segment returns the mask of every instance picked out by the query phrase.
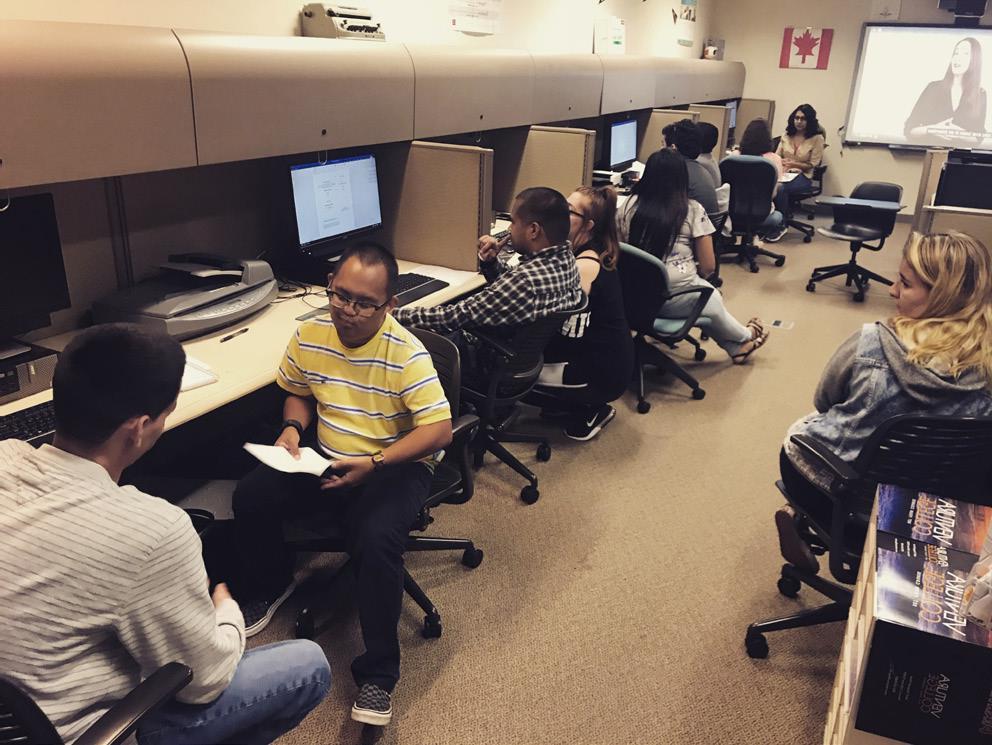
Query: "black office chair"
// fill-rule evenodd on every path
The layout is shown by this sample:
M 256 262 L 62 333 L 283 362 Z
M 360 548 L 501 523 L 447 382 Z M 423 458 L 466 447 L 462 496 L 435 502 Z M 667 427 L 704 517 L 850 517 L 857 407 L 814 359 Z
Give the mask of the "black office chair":
M 799 534 L 815 554 L 829 553 L 829 572 L 840 582 L 850 585 L 856 581 L 875 492 L 879 482 L 934 493 L 945 497 L 969 499 L 979 495 L 988 503 L 989 455 L 992 451 L 992 418 L 972 418 L 945 416 L 900 415 L 883 422 L 870 437 L 852 464 L 842 460 L 818 441 L 805 435 L 795 435 L 790 439 L 807 455 L 832 473 L 833 487 L 824 493 L 831 503 L 830 524 L 825 524 L 789 497 L 784 482 L 778 481 L 776 485 L 796 511 Z M 852 602 L 852 590 L 825 579 L 808 569 L 787 562 L 782 568 L 777 590 L 786 597 L 795 598 L 804 583 L 829 598 L 832 603 L 788 616 L 752 623 L 746 631 L 745 650 L 753 658 L 765 658 L 769 652 L 765 632 L 818 625 L 846 619 Z
M 618 264 L 627 321 L 635 336 L 635 374 L 637 381 L 638 413 L 645 414 L 652 408 L 645 397 L 644 365 L 652 365 L 674 375 L 691 388 L 693 399 L 699 400 L 706 396 L 698 381 L 669 356 L 647 341 L 651 338 L 674 349 L 678 342 L 687 341 L 695 347 L 694 357 L 698 362 L 705 358 L 706 352 L 689 334 L 694 326 L 701 325 L 704 329 L 709 320 L 700 315 L 714 289 L 707 287 L 692 288 L 669 295 L 664 263 L 656 257 L 629 244 L 620 243 L 622 257 Z M 689 313 L 683 318 L 668 318 L 660 316 L 662 306 L 670 299 L 684 295 L 698 295 Z
M 579 304 L 571 309 L 551 314 L 517 329 L 506 339 L 499 339 L 491 333 L 473 329 L 471 333 L 480 343 L 479 358 L 486 361 L 480 364 L 479 379 L 463 379 L 462 392 L 464 399 L 474 407 L 482 423 L 471 446 L 474 467 L 482 467 L 486 451 L 491 453 L 529 482 L 520 492 L 520 499 L 527 504 L 534 504 L 539 498 L 538 477 L 505 447 L 503 443 L 537 443 L 536 458 L 544 463 L 552 457 L 550 443 L 545 436 L 516 432 L 509 429 L 519 416 L 521 402 L 529 395 L 536 384 L 544 363 L 544 350 L 569 316 L 586 311 L 589 299 L 583 295 Z
M 796 229 L 802 233 L 804 243 L 810 243 L 816 230 L 814 225 L 796 219 L 795 214 L 804 209 L 803 202 L 812 199 L 822 194 L 822 181 L 828 167 L 822 164 L 813 168 L 810 180 L 812 185 L 807 189 L 789 193 L 789 202 L 788 213 L 785 217 L 787 225 Z M 816 216 L 812 209 L 807 208 L 807 218 L 811 220 Z
M 725 158 L 720 164 L 722 179 L 731 185 L 729 211 L 733 239 L 720 246 L 720 254 L 736 254 L 739 262 L 746 260 L 751 272 L 759 272 L 756 259 L 759 255 L 773 258 L 775 266 L 782 266 L 785 261 L 785 256 L 754 246 L 754 239 L 762 223 L 767 219 L 772 208 L 772 196 L 777 179 L 776 167 L 767 159 L 759 156 L 746 156 L 738 155 Z M 736 242 L 738 236 L 741 242 Z
M 723 234 L 723 230 L 729 215 L 728 211 L 714 214 L 708 216 L 714 227 L 714 232 L 712 236 L 716 266 L 713 272 L 708 276 L 704 278 L 714 286 L 718 288 L 722 286 L 723 280 L 720 276 L 720 260 L 721 248 L 727 239 Z
M 178 662 L 170 662 L 160 668 L 143 681 L 74 740 L 74 745 L 116 745 L 125 741 L 137 728 L 143 718 L 171 699 L 192 680 L 193 674 L 190 668 Z M 0 745 L 62 745 L 63 741 L 48 718 L 26 692 L 10 679 L 0 677 Z
M 434 521 L 430 511 L 441 504 L 463 504 L 473 496 L 474 478 L 468 457 L 468 445 L 479 425 L 479 419 L 473 415 L 461 415 L 452 423 L 453 441 L 445 450 L 445 456 L 436 467 L 430 493 L 411 528 L 411 532 L 422 532 Z M 458 349 L 449 339 L 421 329 L 412 329 L 429 352 L 453 414 L 458 411 L 460 390 L 460 361 Z M 347 552 L 346 536 L 334 525 L 322 525 L 310 518 L 306 523 L 290 523 L 286 528 L 287 542 L 296 552 Z M 470 539 L 409 535 L 405 551 L 462 551 L 461 563 L 472 570 L 483 561 L 483 553 Z M 440 638 L 442 631 L 441 616 L 435 606 L 406 569 L 404 575 L 404 589 L 425 613 L 422 635 L 426 638 Z M 298 638 L 312 639 L 325 631 L 327 626 L 318 627 L 314 617 L 317 607 L 309 606 L 302 609 L 297 617 L 296 632 Z
M 857 254 L 863 248 L 878 252 L 884 245 L 885 239 L 893 232 L 897 212 L 874 209 L 867 206 L 833 205 L 834 223 L 828 228 L 818 228 L 820 234 L 833 239 L 850 242 L 851 257 L 848 263 L 815 268 L 806 287 L 807 292 L 815 292 L 817 282 L 839 276 L 846 276 L 845 286 L 855 285 L 856 290 L 852 298 L 857 302 L 862 302 L 870 280 L 874 280 L 885 285 L 893 285 L 892 281 L 857 264 Z M 902 187 L 896 184 L 881 182 L 863 182 L 852 191 L 851 198 L 899 203 L 902 195 Z M 868 241 L 878 241 L 874 245 Z

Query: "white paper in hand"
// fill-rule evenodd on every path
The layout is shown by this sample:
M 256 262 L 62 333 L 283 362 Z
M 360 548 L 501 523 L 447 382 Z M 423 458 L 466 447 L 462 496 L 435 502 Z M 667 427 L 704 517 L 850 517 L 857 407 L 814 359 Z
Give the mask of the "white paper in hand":
M 320 477 L 334 462 L 324 457 L 311 448 L 305 447 L 300 449 L 300 459 L 296 460 L 287 450 L 281 447 L 250 443 L 244 443 L 244 449 L 266 465 L 274 469 L 288 473 L 308 473 Z

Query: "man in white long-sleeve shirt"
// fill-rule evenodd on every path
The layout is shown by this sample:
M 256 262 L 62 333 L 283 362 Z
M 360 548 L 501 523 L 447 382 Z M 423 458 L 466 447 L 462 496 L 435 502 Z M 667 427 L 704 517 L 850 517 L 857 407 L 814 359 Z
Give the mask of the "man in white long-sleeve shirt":
M 117 482 L 123 470 L 154 445 L 176 403 L 185 360 L 181 345 L 169 338 L 124 323 L 89 328 L 73 340 L 59 359 L 54 378 L 55 445 L 35 448 L 17 440 L 0 441 L 0 630 L 0 671 L 26 690 L 69 743 L 156 668 L 175 659 L 193 669 L 193 681 L 170 703 L 143 721 L 137 732 L 141 745 L 230 742 L 267 743 L 296 726 L 324 697 L 331 681 L 328 663 L 319 646 L 307 641 L 291 641 L 245 651 L 244 619 L 223 583 L 210 596 L 199 540 L 184 510 Z

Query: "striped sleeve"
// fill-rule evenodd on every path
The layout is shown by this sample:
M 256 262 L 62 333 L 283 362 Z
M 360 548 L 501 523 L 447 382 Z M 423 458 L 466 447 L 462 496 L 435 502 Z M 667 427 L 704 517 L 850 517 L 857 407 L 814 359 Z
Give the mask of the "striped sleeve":
M 410 412 L 415 427 L 451 419 L 450 408 L 428 352 L 422 349 L 410 356 L 404 366 L 401 395 L 404 405 Z
M 289 393 L 300 396 L 311 396 L 312 392 L 303 367 L 301 365 L 300 329 L 298 328 L 288 344 L 282 361 L 277 371 L 276 381 L 279 386 Z
M 200 704 L 210 702 L 222 693 L 232 678 L 243 653 L 245 642 L 243 616 L 234 601 L 224 601 L 216 610 L 208 592 L 208 582 L 201 554 L 200 542 L 187 516 L 181 513 L 142 563 L 129 595 L 121 605 L 115 625 L 119 640 L 138 663 L 144 677 L 169 661 L 180 661 L 193 669 L 193 681 L 176 696 L 183 703 Z

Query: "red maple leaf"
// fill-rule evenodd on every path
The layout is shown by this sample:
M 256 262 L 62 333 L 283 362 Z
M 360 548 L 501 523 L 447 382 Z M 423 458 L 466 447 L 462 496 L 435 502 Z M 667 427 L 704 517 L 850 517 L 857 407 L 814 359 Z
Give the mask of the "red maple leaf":
M 812 35 L 808 28 L 801 36 L 794 37 L 792 42 L 796 49 L 796 54 L 802 57 L 801 63 L 805 64 L 807 56 L 812 56 L 815 52 L 815 48 L 820 44 L 820 39 Z

